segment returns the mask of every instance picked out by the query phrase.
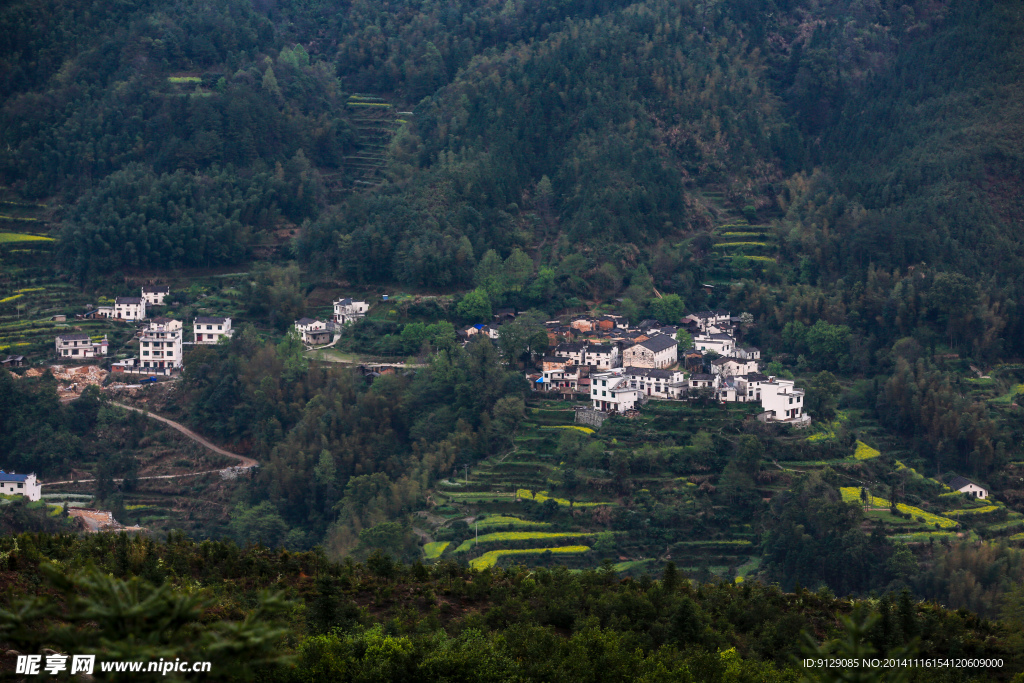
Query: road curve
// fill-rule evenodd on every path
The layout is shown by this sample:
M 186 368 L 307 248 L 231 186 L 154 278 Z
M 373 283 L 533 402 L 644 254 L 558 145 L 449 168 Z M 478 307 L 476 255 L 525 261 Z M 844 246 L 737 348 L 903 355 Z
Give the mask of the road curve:
M 202 445 L 216 453 L 234 459 L 238 461 L 238 467 L 245 469 L 251 468 L 259 466 L 258 462 L 251 458 L 229 452 L 213 444 L 204 438 L 179 423 L 157 415 L 139 408 L 134 407 L 112 401 L 111 404 L 124 409 L 141 413 L 153 419 L 166 424 L 184 435 L 188 438 Z

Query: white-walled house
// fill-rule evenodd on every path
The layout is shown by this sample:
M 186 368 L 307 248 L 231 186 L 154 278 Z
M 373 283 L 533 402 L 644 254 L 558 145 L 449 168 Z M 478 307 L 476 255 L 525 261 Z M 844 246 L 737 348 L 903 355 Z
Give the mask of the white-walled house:
M 231 318 L 217 317 L 205 317 L 199 316 L 194 319 L 194 342 L 197 344 L 218 344 L 223 337 L 230 338 L 233 334 Z
M 638 388 L 630 387 L 628 378 L 623 375 L 621 370 L 591 375 L 591 397 L 593 406 L 597 411 L 623 413 L 638 407 L 640 399 L 640 393 Z
M 181 369 L 183 356 L 183 326 L 181 321 L 160 317 L 152 320 L 144 331 L 140 341 L 140 361 L 142 371 L 157 374 L 170 374 Z
M 709 328 L 713 326 L 728 326 L 731 320 L 730 313 L 724 310 L 702 311 L 684 317 L 683 322 L 695 322 L 703 332 L 709 332 Z
M 985 488 L 980 486 L 961 476 L 957 476 L 950 481 L 948 485 L 952 490 L 969 495 L 976 498 L 983 499 L 987 498 L 989 494 Z
M 117 297 L 115 300 L 113 317 L 123 320 L 130 321 L 137 321 L 146 319 L 146 300 L 141 297 Z
M 312 345 L 326 343 L 330 341 L 331 334 L 327 329 L 327 322 L 305 317 L 295 322 L 295 328 L 299 333 L 303 342 Z
M 150 306 L 160 306 L 164 305 L 164 299 L 169 293 L 169 286 L 153 285 L 155 286 L 142 286 L 141 291 L 141 298 L 145 300 L 146 304 Z
M 10 473 L 0 470 L 0 494 L 11 495 L 21 495 L 27 498 L 31 501 L 38 501 L 41 497 L 41 485 L 35 474 L 18 474 L 11 472 Z
M 714 351 L 722 356 L 730 356 L 735 346 L 735 341 L 732 336 L 724 333 L 715 333 L 713 334 L 703 334 L 699 335 L 694 338 L 694 348 L 699 351 L 705 354 L 710 351 Z
M 758 362 L 755 360 L 747 360 L 734 357 L 726 357 L 717 359 L 711 363 L 711 368 L 712 374 L 719 374 L 728 377 L 743 375 L 758 372 Z
M 641 396 L 657 398 L 681 400 L 687 397 L 688 383 L 684 372 L 655 368 L 645 368 L 626 366 L 623 370 L 623 375 L 627 378 L 630 388 L 637 388 Z
M 626 349 L 623 354 L 623 363 L 627 366 L 649 368 L 666 368 L 678 363 L 678 342 L 670 336 L 662 334 L 655 334 L 648 339 L 638 343 Z
M 794 423 L 802 425 L 810 424 L 811 417 L 804 412 L 805 406 L 804 401 L 805 395 L 802 389 L 795 388 L 793 380 L 787 380 L 769 376 L 768 381 L 761 383 L 761 405 L 765 413 L 765 420 L 769 421 Z
M 365 316 L 368 310 L 369 306 L 368 302 L 354 300 L 350 298 L 344 298 L 333 302 L 334 312 L 334 322 L 343 324 L 357 320 Z
M 73 360 L 94 358 L 107 355 L 108 347 L 108 341 L 106 335 L 101 341 L 93 342 L 88 334 L 81 333 L 59 334 L 55 339 L 56 354 L 59 358 Z
M 586 345 L 581 343 L 564 342 L 556 346 L 552 352 L 555 357 L 566 358 L 578 365 L 584 364 L 584 356 Z
M 618 347 L 612 344 L 605 345 L 595 344 L 587 344 L 583 350 L 583 365 L 589 365 L 598 369 L 607 370 L 621 366 Z
M 755 347 L 747 347 L 735 346 L 733 350 L 733 356 L 741 359 L 750 360 L 759 360 L 761 357 L 761 351 Z

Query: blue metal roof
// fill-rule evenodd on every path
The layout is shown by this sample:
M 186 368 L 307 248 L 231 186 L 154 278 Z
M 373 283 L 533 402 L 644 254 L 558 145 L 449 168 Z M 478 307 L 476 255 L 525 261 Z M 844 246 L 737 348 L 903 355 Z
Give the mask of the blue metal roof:
M 6 473 L 0 469 L 0 482 L 24 482 L 28 479 L 28 475 L 20 474 Z
M 544 382 L 544 378 L 543 377 L 536 379 L 535 383 L 542 383 Z
M 486 325 L 482 324 L 475 324 L 474 327 L 475 329 L 480 330 Z

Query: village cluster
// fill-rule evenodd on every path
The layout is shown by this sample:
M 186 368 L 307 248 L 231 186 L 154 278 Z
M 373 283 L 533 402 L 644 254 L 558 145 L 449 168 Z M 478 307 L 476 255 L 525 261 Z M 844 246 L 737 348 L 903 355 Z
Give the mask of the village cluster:
M 136 334 L 139 344 L 139 356 L 111 362 L 111 372 L 144 375 L 172 375 L 181 371 L 183 364 L 183 347 L 189 345 L 214 345 L 233 334 L 231 317 L 196 316 L 192 322 L 192 341 L 186 341 L 183 321 L 160 316 L 149 318 L 154 308 L 162 308 L 169 293 L 168 286 L 142 286 L 139 297 L 117 297 L 112 305 L 102 305 L 88 310 L 81 318 L 103 318 L 135 323 L 139 326 Z M 337 339 L 343 325 L 364 316 L 370 306 L 367 302 L 343 299 L 334 302 L 335 313 L 332 320 L 326 322 L 303 317 L 293 325 L 304 343 L 311 346 L 325 344 Z M 95 338 L 83 333 L 66 333 L 55 336 L 56 357 L 67 362 L 103 358 L 108 355 L 109 341 L 107 337 Z
M 804 391 L 795 387 L 794 381 L 760 373 L 760 350 L 742 346 L 736 340 L 740 318 L 720 310 L 694 313 L 683 318 L 679 327 L 663 325 L 648 319 L 633 327 L 623 316 L 579 317 L 565 325 L 555 320 L 545 324 L 550 340 L 558 343 L 540 361 L 540 371 L 527 375 L 536 391 L 559 392 L 569 397 L 589 397 L 594 410 L 610 413 L 628 413 L 652 398 L 665 400 L 712 399 L 722 402 L 760 403 L 762 420 L 807 426 L 812 419 L 805 411 Z M 685 352 L 681 359 L 677 335 L 683 329 L 693 337 L 694 348 Z

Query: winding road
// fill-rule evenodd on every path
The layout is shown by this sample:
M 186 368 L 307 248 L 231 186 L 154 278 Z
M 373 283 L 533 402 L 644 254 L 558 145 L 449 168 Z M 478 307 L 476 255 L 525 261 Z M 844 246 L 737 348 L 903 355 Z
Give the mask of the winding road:
M 238 465 L 226 468 L 169 475 L 161 475 L 138 477 L 138 480 L 170 479 L 195 476 L 212 473 L 228 473 L 251 469 L 259 466 L 258 461 L 248 457 L 229 452 L 213 444 L 206 439 L 179 423 L 138 408 L 115 402 L 110 404 L 126 410 L 137 412 L 167 425 L 199 444 L 216 453 L 238 461 Z M 41 486 L 82 483 L 91 483 L 97 481 L 93 479 L 82 479 L 51 482 L 40 482 Z M 115 479 L 114 482 L 120 482 L 124 479 Z

